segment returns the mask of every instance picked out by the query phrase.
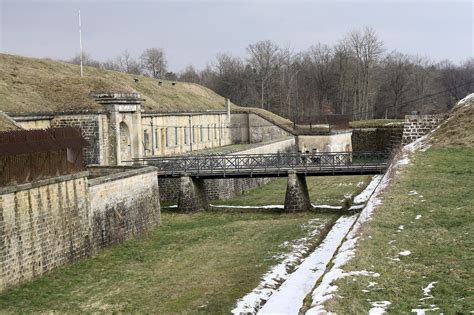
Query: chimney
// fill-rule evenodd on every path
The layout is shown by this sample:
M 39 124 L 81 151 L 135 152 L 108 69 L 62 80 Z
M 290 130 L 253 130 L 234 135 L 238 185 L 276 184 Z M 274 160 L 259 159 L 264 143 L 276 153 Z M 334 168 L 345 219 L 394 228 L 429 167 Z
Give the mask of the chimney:
M 231 116 L 230 105 L 230 101 L 227 97 L 226 100 L 226 105 L 227 117 L 229 124 L 230 122 Z

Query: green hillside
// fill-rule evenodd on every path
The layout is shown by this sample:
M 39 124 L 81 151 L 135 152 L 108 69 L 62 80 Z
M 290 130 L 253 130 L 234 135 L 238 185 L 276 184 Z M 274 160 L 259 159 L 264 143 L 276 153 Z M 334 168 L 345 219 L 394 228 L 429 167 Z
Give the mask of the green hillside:
M 92 96 L 96 92 L 112 91 L 129 92 L 138 92 L 145 99 L 144 106 L 146 111 L 172 112 L 199 111 L 214 109 L 223 109 L 225 105 L 225 98 L 202 86 L 190 83 L 176 82 L 176 85 L 172 85 L 172 81 L 163 80 L 160 87 L 158 79 L 89 67 L 84 67 L 84 78 L 80 77 L 80 66 L 62 62 L 30 58 L 4 54 L 0 54 L 0 110 L 9 113 L 19 113 L 88 110 L 97 111 L 102 109 L 101 105 L 97 104 Z M 133 81 L 138 78 L 138 82 Z

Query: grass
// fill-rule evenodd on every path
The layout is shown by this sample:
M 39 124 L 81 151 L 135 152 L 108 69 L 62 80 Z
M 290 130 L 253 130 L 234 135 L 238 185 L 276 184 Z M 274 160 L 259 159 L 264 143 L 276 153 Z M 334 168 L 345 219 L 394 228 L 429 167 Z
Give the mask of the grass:
M 310 219 L 318 219 L 324 226 L 321 233 L 310 241 L 311 246 L 316 246 L 337 218 L 338 214 L 309 212 L 292 214 L 283 213 L 279 210 L 248 210 L 241 211 L 220 209 L 192 214 L 179 214 L 165 210 L 162 215 L 163 226 L 142 237 L 105 250 L 95 257 L 84 259 L 70 266 L 54 271 L 43 277 L 0 294 L 0 310 L 5 313 L 82 313 L 107 312 L 175 314 L 180 313 L 208 313 L 217 314 L 228 313 L 235 305 L 236 301 L 257 286 L 262 275 L 278 262 L 274 255 L 289 251 L 289 245 L 282 247 L 283 242 L 292 241 L 307 235 L 308 231 L 304 226 Z M 368 181 L 368 176 L 320 177 L 309 178 L 308 185 L 314 202 L 338 201 L 344 198 L 344 194 L 353 193 L 361 189 L 356 183 Z M 286 179 L 281 178 L 228 203 L 259 204 L 283 202 Z
M 302 225 L 310 219 L 317 218 L 329 224 L 336 215 L 311 213 L 293 214 L 284 214 L 273 211 L 253 212 L 220 211 L 216 212 L 203 212 L 190 215 L 163 212 L 163 226 L 143 237 L 106 250 L 99 255 L 82 261 L 0 295 L 0 309 L 4 312 L 15 313 L 62 312 L 130 312 L 168 314 L 173 313 L 229 313 L 237 299 L 253 289 L 258 284 L 260 277 L 277 261 L 271 257 L 285 249 L 280 246 L 284 241 L 298 239 L 307 233 Z
M 190 83 L 178 82 L 173 86 L 171 81 L 163 80 L 162 86 L 157 85 L 159 80 L 149 77 L 126 74 L 119 72 L 88 67 L 84 68 L 84 77 L 81 79 L 79 66 L 62 62 L 30 58 L 4 54 L 0 54 L 0 111 L 12 113 L 23 113 L 78 110 L 102 110 L 102 106 L 94 101 L 91 93 L 102 91 L 138 92 L 146 100 L 143 105 L 146 111 L 174 112 L 179 111 L 202 111 L 210 109 L 224 109 L 225 98 L 202 86 Z M 133 78 L 137 78 L 139 82 L 135 83 Z
M 371 306 L 368 301 L 391 301 L 388 312 L 396 314 L 409 313 L 415 308 L 428 308 L 431 303 L 440 308 L 439 312 L 465 314 L 473 310 L 474 300 L 474 238 L 474 196 L 473 192 L 474 182 L 474 148 L 432 148 L 427 151 L 416 153 L 413 164 L 407 167 L 396 177 L 393 185 L 384 195 L 384 203 L 375 213 L 371 222 L 364 227 L 363 235 L 358 247 L 356 256 L 343 269 L 348 270 L 369 270 L 382 274 L 379 278 L 358 277 L 357 279 L 349 277 L 335 282 L 339 287 L 337 295 L 342 297 L 331 301 L 326 308 L 339 313 L 366 313 Z M 419 299 L 423 297 L 422 290 L 431 282 L 437 282 L 431 292 L 434 298 L 425 300 L 419 307 Z M 411 250 L 411 255 L 404 257 L 398 262 L 389 260 L 404 250 Z M 368 281 L 377 282 L 376 286 L 366 293 Z M 404 225 L 404 231 L 397 232 L 399 225 Z M 411 190 L 419 193 L 410 195 Z M 415 219 L 417 215 L 421 215 L 420 219 Z
M 306 177 L 310 197 L 312 204 L 344 205 L 345 195 L 355 195 L 363 189 L 370 182 L 370 176 L 364 176 L 350 176 Z M 287 182 L 287 178 L 278 178 L 259 188 L 251 191 L 247 194 L 230 199 L 224 200 L 217 200 L 212 202 L 213 204 L 224 205 L 255 205 L 284 204 L 285 195 Z

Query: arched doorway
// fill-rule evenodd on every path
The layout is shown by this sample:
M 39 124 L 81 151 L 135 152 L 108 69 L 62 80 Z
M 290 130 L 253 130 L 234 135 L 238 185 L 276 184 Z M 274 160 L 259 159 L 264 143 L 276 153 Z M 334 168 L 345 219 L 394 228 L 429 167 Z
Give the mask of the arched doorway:
M 132 149 L 129 129 L 126 123 L 122 121 L 119 125 L 120 133 L 120 159 L 122 162 L 125 161 L 130 161 L 132 158 Z

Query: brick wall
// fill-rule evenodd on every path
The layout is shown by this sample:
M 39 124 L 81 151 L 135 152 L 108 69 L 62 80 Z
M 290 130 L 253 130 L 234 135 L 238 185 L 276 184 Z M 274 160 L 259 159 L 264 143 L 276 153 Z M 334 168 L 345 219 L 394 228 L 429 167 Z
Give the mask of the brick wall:
M 88 230 L 88 190 L 86 173 L 78 173 L 21 185 L 5 187 L 0 189 L 0 254 L 1 258 L 0 279 L 0 290 L 4 289 L 32 278 L 77 259 L 90 253 L 90 242 Z
M 430 131 L 437 127 L 447 116 L 443 114 L 439 114 L 437 115 L 406 115 L 405 120 L 403 132 L 403 144 L 411 143 L 426 134 Z
M 153 167 L 142 168 L 113 174 L 89 180 L 90 192 L 90 202 L 91 208 L 90 212 L 91 228 L 91 242 L 94 249 L 100 248 L 112 244 L 117 243 L 149 230 L 160 224 L 160 215 L 159 192 L 157 178 L 157 173 Z

